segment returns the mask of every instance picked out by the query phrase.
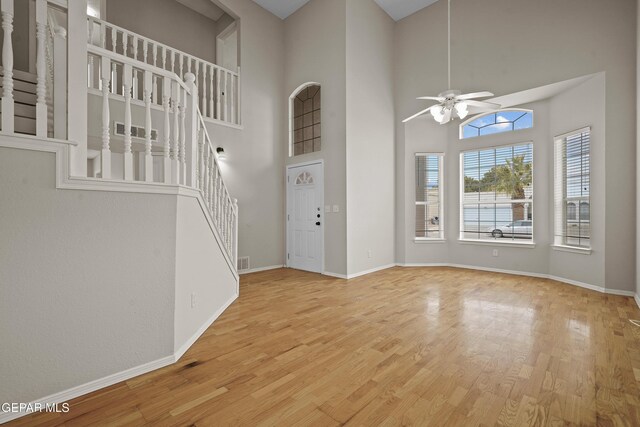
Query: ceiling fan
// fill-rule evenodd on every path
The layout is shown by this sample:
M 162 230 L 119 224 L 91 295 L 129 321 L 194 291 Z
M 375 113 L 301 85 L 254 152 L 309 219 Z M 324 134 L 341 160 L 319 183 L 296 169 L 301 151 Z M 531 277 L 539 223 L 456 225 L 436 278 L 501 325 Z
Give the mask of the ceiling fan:
M 456 117 L 463 119 L 470 113 L 468 107 L 476 107 L 485 110 L 492 110 L 499 109 L 501 105 L 485 101 L 478 101 L 477 98 L 484 98 L 493 96 L 493 93 L 485 91 L 463 94 L 458 90 L 450 89 L 441 93 L 437 96 L 428 96 L 418 97 L 419 100 L 431 100 L 439 102 L 403 120 L 403 124 L 424 114 L 430 113 L 437 122 L 441 124 L 447 123 Z M 448 86 L 451 87 L 451 10 L 450 6 L 451 0 L 448 0 Z

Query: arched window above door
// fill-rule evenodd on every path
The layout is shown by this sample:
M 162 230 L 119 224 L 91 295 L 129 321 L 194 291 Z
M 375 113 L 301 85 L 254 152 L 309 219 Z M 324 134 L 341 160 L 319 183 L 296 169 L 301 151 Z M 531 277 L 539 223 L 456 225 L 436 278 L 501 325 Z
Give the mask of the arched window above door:
M 319 84 L 315 83 L 306 83 L 297 89 L 290 97 L 290 138 L 289 156 L 295 156 L 316 152 L 321 150 L 321 88 Z

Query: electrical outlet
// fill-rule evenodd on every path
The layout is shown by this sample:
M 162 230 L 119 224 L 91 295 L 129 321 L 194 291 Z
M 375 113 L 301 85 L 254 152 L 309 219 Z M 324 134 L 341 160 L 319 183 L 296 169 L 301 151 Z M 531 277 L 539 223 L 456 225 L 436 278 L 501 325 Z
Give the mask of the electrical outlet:
M 498 249 L 493 249 L 493 254 L 492 252 L 493 257 L 497 257 L 499 256 L 499 252 Z
M 372 258 L 372 250 L 369 249 L 367 252 L 368 256 L 368 258 Z
M 338 213 L 339 211 L 339 206 L 337 205 L 333 205 L 333 213 Z
M 195 308 L 196 306 L 196 295 L 195 293 L 191 293 L 191 308 Z

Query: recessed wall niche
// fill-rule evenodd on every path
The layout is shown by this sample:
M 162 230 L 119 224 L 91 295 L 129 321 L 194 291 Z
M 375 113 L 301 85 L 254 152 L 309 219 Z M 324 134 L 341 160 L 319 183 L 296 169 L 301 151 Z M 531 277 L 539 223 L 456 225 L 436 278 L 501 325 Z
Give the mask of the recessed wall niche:
M 313 84 L 304 87 L 293 96 L 292 107 L 292 130 L 293 156 L 321 151 L 321 86 Z

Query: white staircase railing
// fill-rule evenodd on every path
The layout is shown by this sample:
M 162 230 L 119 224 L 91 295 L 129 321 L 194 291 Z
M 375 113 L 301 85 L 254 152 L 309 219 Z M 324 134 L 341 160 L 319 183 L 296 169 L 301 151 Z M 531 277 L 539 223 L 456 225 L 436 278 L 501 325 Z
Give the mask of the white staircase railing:
M 88 38 L 89 44 L 136 60 L 160 69 L 172 72 L 184 80 L 187 73 L 194 74 L 196 83 L 199 88 L 198 106 L 204 118 L 233 125 L 241 125 L 240 95 L 241 79 L 239 72 L 235 72 L 214 64 L 107 22 L 93 17 L 88 16 Z
M 199 190 L 213 224 L 232 265 L 236 267 L 238 214 L 237 202 L 232 199 L 223 179 L 214 146 L 207 132 L 204 119 L 198 107 L 198 89 L 194 73 L 186 73 L 186 83 L 174 73 L 121 54 L 90 44 L 88 48 L 88 82 L 94 93 L 101 97 L 101 138 L 100 167 L 102 179 L 121 179 L 134 182 L 136 168 L 134 163 L 132 129 L 132 108 L 144 108 L 144 130 L 141 135 L 144 139 L 143 161 L 138 164 L 139 181 L 154 182 L 153 151 L 163 156 L 161 178 L 162 183 L 185 186 Z M 112 122 L 123 122 L 123 143 L 118 139 L 118 152 L 123 150 L 124 162 L 124 174 L 118 177 L 112 176 Z M 124 115 L 113 120 L 111 106 L 113 102 L 124 102 Z M 154 129 L 158 129 L 157 138 L 153 138 Z M 162 112 L 162 114 L 152 114 L 153 110 Z M 152 123 L 154 115 L 157 121 Z

